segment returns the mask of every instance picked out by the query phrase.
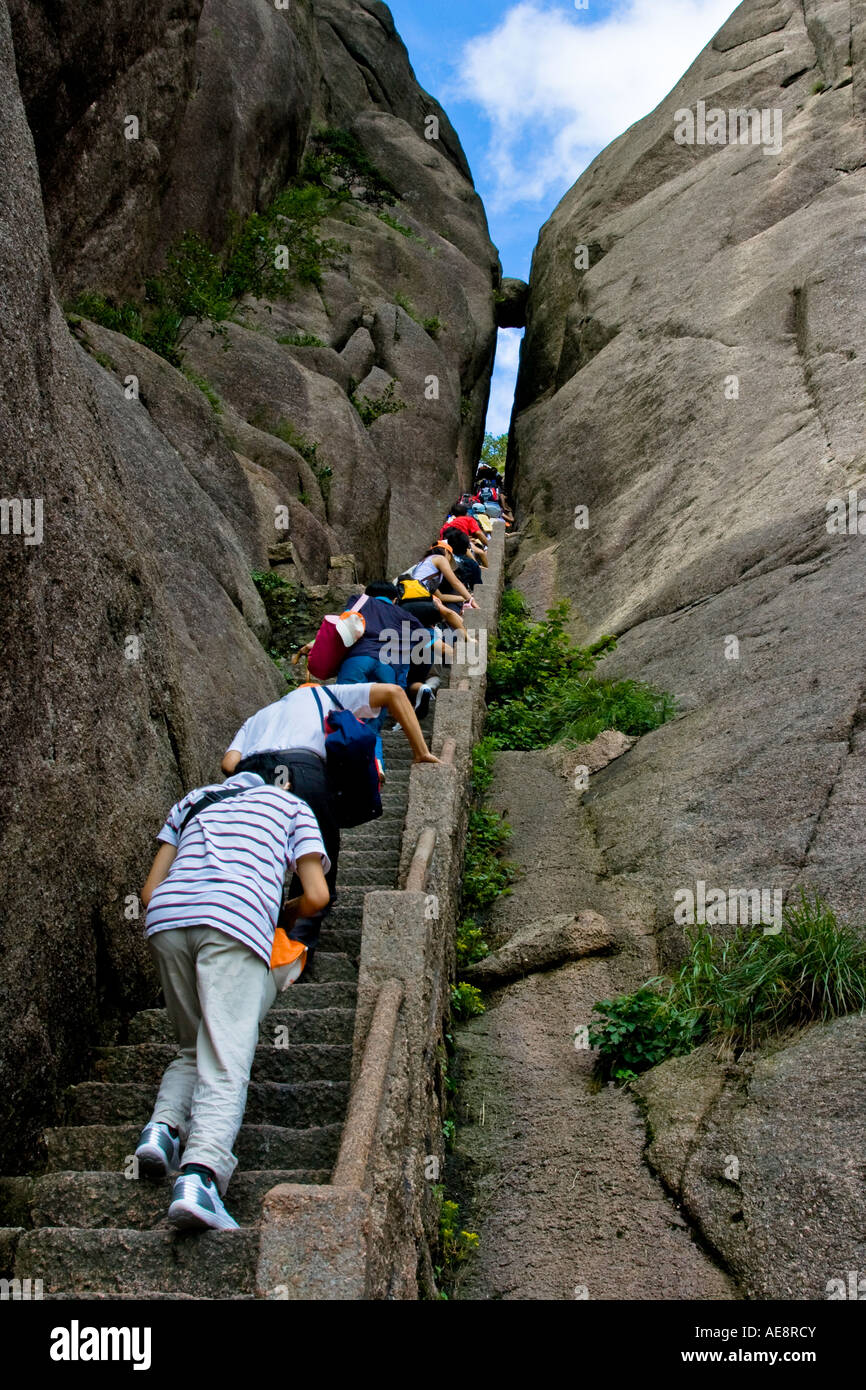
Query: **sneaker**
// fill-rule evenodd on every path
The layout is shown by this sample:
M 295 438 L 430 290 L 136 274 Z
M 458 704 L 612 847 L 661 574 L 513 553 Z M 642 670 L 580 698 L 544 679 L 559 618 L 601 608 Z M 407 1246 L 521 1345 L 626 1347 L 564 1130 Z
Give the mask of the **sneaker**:
M 144 1178 L 152 1180 L 159 1180 L 175 1175 L 179 1171 L 181 1147 L 179 1137 L 174 1137 L 166 1123 L 157 1122 L 146 1125 L 141 1133 L 138 1146 L 135 1151 L 139 1175 Z
M 435 694 L 429 683 L 421 686 L 415 700 L 415 710 L 419 721 L 423 721 L 427 717 L 431 704 L 435 702 Z
M 171 1203 L 168 1213 L 168 1219 L 174 1227 L 181 1230 L 218 1229 L 238 1229 L 238 1224 L 225 1209 L 214 1180 L 203 1177 L 198 1171 L 180 1172 L 174 1183 Z

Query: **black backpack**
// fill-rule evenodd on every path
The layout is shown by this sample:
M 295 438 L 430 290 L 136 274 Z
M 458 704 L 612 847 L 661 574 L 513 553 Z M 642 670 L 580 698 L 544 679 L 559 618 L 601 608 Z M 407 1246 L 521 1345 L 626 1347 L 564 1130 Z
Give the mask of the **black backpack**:
M 337 823 L 342 828 L 350 828 L 380 818 L 383 813 L 379 782 L 379 773 L 375 755 L 376 732 L 345 708 L 327 686 L 321 686 L 336 709 L 328 712 L 327 723 L 317 687 L 313 687 L 313 694 L 319 709 L 320 721 L 325 738 L 328 778 Z

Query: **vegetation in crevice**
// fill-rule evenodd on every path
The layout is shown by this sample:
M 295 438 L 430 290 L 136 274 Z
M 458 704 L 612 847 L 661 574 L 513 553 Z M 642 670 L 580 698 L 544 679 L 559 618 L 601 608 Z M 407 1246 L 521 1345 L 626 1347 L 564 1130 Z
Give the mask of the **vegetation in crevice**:
M 456 939 L 457 971 L 485 957 L 490 949 L 485 937 L 486 924 L 491 908 L 498 898 L 509 893 L 516 874 L 516 866 L 505 857 L 511 832 L 508 824 L 501 815 L 483 804 L 492 781 L 495 745 L 486 737 L 473 748 L 471 770 L 471 803 L 464 852 L 464 859 Z M 480 991 L 469 983 L 460 981 L 452 989 L 452 1010 L 456 1017 L 463 1019 L 482 1013 L 484 1009 Z
M 486 732 L 496 748 L 524 750 L 542 748 L 561 741 L 571 745 L 590 741 L 605 729 L 615 729 L 627 735 L 640 735 L 660 726 L 677 711 L 671 696 L 644 682 L 632 680 L 604 680 L 593 675 L 597 663 L 617 646 L 614 636 L 604 636 L 586 648 L 574 644 L 564 629 L 570 609 L 567 600 L 553 606 L 541 622 L 532 622 L 524 599 L 515 590 L 507 590 L 503 597 L 498 630 L 492 640 L 488 671 Z
M 290 659 L 293 653 L 315 637 L 325 613 L 333 611 L 335 596 L 329 593 L 322 597 L 314 597 L 302 585 L 288 581 L 273 571 L 254 571 L 251 577 L 262 600 L 271 629 L 270 639 L 266 649 L 288 683 L 293 686 L 306 679 L 301 667 L 292 667 Z
M 327 127 L 319 130 L 312 136 L 309 151 L 302 166 L 301 177 L 311 184 L 320 186 L 330 193 L 363 202 L 380 209 L 399 203 L 400 196 L 394 185 L 371 161 L 357 137 L 342 128 Z
M 416 308 L 412 302 L 404 292 L 399 291 L 394 294 L 394 301 L 408 316 L 425 329 L 430 336 L 435 337 L 447 327 L 437 315 L 424 317 Z
M 218 251 L 194 231 L 185 232 L 168 250 L 162 270 L 145 281 L 143 299 L 120 302 L 94 292 L 83 293 L 66 306 L 68 314 L 88 318 L 147 346 L 177 367 L 182 364 L 182 343 L 197 324 L 205 323 L 212 334 L 224 334 L 245 296 L 259 298 L 288 297 L 296 285 L 320 285 L 323 269 L 340 249 L 335 241 L 319 237 L 320 222 L 337 208 L 340 197 L 308 182 L 297 182 L 283 189 L 265 209 L 249 213 L 244 219 L 233 213 L 225 245 Z
M 439 1264 L 434 1265 L 434 1272 L 440 1285 L 439 1298 L 447 1301 L 449 1297 L 446 1286 L 452 1283 L 461 1267 L 479 1247 L 479 1235 L 462 1227 L 459 1204 L 446 1196 L 444 1185 L 436 1185 L 432 1191 L 439 1204 L 438 1234 L 439 1238 Z
M 207 379 L 193 371 L 188 366 L 182 369 L 185 377 L 202 392 L 216 414 L 221 414 L 223 409 L 221 401 L 218 394 L 212 385 Z
M 365 396 L 359 396 L 355 390 L 350 394 L 350 399 L 366 428 L 370 428 L 375 421 L 384 416 L 398 413 L 406 408 L 406 403 L 395 395 L 396 383 L 392 380 L 377 399 L 371 399 Z
M 299 331 L 299 332 L 279 336 L 276 340 L 278 344 L 287 346 L 304 347 L 325 347 L 326 345 L 323 340 L 313 334 Z
M 781 931 L 765 933 L 761 926 L 739 927 L 731 937 L 714 936 L 704 925 L 690 934 L 688 956 L 672 980 L 652 979 L 635 992 L 596 1003 L 593 1012 L 598 1016 L 589 1028 L 589 1043 L 599 1051 L 597 1070 L 602 1079 L 625 1082 L 667 1058 L 685 1054 L 704 1041 L 713 1041 L 724 1056 L 762 1045 L 808 1023 L 830 1019 L 866 1008 L 866 942 L 862 931 L 839 922 L 834 911 L 817 893 L 809 897 L 802 888 L 796 901 L 785 909 Z

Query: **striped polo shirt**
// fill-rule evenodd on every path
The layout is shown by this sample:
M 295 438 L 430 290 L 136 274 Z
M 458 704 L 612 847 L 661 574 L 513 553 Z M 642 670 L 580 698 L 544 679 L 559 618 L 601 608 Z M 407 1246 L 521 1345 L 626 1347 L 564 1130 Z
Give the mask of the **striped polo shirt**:
M 178 846 L 178 830 L 188 809 L 206 792 L 236 787 L 244 788 L 242 794 L 205 807 L 184 829 L 175 859 L 166 878 L 153 892 L 146 916 L 146 935 L 173 928 L 209 926 L 237 939 L 269 963 L 287 869 L 293 870 L 300 855 L 319 853 L 325 873 L 330 867 L 317 822 L 308 804 L 283 789 L 266 784 L 259 775 L 248 772 L 229 777 L 225 782 L 193 790 L 172 808 L 157 840 Z

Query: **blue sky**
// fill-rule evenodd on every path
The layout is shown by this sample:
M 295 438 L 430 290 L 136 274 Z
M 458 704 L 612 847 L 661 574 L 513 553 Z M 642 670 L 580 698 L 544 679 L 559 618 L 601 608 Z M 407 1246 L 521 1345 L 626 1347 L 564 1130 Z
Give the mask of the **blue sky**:
M 540 228 L 566 191 L 602 148 L 663 98 L 732 11 L 734 0 L 585 0 L 585 9 L 572 0 L 387 0 L 419 80 L 445 107 L 462 140 L 506 274 L 528 279 L 532 253 Z M 488 425 L 496 434 L 507 430 L 517 364 L 520 332 L 501 332 Z

